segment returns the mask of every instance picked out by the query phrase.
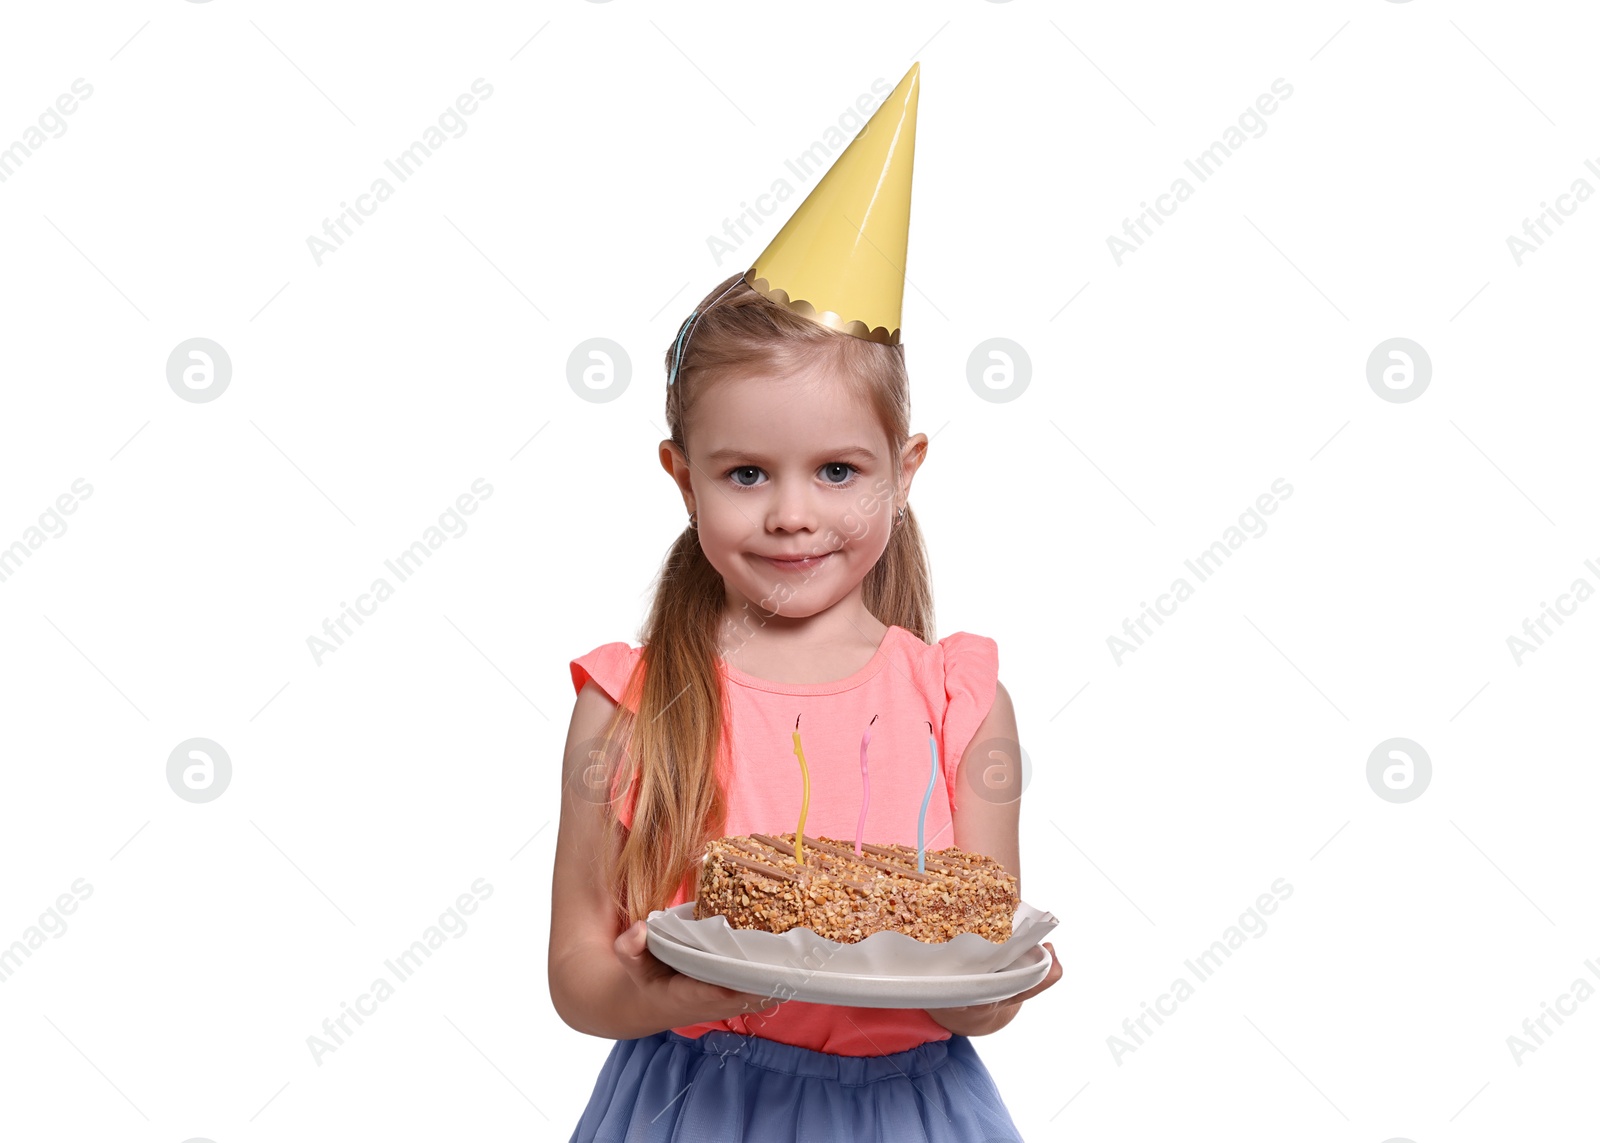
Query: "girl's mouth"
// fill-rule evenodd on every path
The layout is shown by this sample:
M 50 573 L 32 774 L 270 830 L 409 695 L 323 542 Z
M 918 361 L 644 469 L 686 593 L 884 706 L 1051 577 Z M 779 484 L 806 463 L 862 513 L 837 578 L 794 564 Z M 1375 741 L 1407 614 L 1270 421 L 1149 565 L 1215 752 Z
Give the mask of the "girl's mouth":
M 818 566 L 833 553 L 829 552 L 817 556 L 792 560 L 775 559 L 770 557 L 758 556 L 762 560 L 774 568 L 784 571 L 796 571 L 810 569 Z

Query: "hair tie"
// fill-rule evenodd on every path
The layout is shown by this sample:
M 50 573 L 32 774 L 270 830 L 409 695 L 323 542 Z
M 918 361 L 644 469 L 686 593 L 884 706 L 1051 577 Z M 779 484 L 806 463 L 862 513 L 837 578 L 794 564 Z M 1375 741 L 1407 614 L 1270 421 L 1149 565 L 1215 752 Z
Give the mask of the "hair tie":
M 674 348 L 674 359 L 667 383 L 670 387 L 674 382 L 681 361 L 683 345 L 690 329 L 699 311 L 695 310 L 685 321 L 682 326 Z
M 697 320 L 706 311 L 694 310 L 683 324 L 674 347 L 674 357 L 667 383 L 669 387 L 674 383 L 688 339 Z M 725 296 L 743 281 L 743 274 L 733 279 L 715 299 L 705 307 L 707 311 L 721 301 Z

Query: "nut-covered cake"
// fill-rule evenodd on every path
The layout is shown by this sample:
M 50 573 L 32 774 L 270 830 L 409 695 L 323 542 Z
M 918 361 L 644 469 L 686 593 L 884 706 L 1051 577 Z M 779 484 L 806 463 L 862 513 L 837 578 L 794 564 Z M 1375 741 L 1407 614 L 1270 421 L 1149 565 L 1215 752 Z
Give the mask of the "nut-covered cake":
M 894 930 L 928 943 L 943 943 L 967 931 L 1001 944 L 1010 938 L 1019 901 L 1017 879 L 990 857 L 953 848 L 924 852 L 924 871 L 916 870 L 917 849 L 901 845 L 864 845 L 858 858 L 852 842 L 802 836 L 803 865 L 795 860 L 794 833 L 773 836 L 760 833 L 719 838 L 708 845 L 700 876 L 694 919 L 723 915 L 731 927 L 780 933 L 802 925 L 828 940 L 853 944 L 879 931 Z

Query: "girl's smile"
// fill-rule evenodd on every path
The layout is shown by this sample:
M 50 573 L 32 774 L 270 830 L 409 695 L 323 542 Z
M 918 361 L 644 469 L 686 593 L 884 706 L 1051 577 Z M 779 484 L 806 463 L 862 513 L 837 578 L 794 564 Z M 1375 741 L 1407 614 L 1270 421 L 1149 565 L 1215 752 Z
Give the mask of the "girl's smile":
M 789 571 L 801 570 L 819 566 L 832 552 L 820 556 L 791 558 L 759 557 L 780 570 Z

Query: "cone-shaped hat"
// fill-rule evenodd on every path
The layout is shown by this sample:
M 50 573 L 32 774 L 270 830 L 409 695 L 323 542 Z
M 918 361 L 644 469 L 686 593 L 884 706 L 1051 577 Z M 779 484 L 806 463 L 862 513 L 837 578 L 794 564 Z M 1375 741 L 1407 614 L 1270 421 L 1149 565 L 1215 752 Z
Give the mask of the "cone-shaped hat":
M 745 280 L 762 295 L 830 328 L 861 338 L 892 345 L 899 344 L 919 87 L 919 64 L 914 64 L 746 273 Z

